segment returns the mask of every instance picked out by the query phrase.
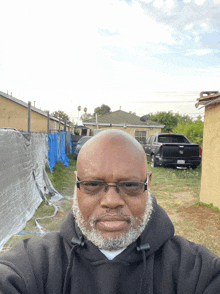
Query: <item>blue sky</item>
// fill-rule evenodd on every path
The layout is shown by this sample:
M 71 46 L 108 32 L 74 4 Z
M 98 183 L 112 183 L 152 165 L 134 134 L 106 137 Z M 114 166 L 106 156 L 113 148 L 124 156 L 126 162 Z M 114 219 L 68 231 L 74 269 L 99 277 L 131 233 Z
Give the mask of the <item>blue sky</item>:
M 94 108 L 104 103 L 110 106 L 113 111 L 118 110 L 120 106 L 125 111 L 134 111 L 140 116 L 151 112 L 171 110 L 175 112 L 186 113 L 194 117 L 204 113 L 204 109 L 199 110 L 195 108 L 196 99 L 201 91 L 210 91 L 219 90 L 220 70 L 219 64 L 220 58 L 220 0 L 147 0 L 139 1 L 111 0 L 77 1 L 71 0 L 55 1 L 28 1 L 24 0 L 18 1 L 7 0 L 0 4 L 1 13 L 0 24 L 0 91 L 12 93 L 13 96 L 26 102 L 30 101 L 43 110 L 62 110 L 66 112 L 76 121 L 78 115 L 77 106 L 85 107 L 93 114 Z

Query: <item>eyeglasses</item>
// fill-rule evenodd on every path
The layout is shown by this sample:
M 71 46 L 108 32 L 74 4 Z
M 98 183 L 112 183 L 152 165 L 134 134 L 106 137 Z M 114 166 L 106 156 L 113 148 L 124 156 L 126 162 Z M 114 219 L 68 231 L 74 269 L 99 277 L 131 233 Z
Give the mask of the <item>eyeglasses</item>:
M 105 182 L 99 181 L 80 181 L 76 174 L 76 182 L 77 188 L 81 190 L 84 193 L 91 195 L 93 195 L 107 191 L 108 187 L 116 187 L 116 191 L 121 195 L 133 196 L 137 196 L 141 193 L 147 190 L 148 178 L 145 183 L 143 182 L 121 182 L 114 185 L 110 185 Z

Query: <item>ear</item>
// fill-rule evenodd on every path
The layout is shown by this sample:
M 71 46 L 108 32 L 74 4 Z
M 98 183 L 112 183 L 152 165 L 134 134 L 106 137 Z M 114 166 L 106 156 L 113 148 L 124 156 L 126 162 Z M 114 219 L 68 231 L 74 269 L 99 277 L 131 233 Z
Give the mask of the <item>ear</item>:
M 152 172 L 148 172 L 147 174 L 148 182 L 148 186 L 150 189 L 150 185 L 152 178 Z
M 77 171 L 74 172 L 74 178 L 76 183 L 77 174 Z

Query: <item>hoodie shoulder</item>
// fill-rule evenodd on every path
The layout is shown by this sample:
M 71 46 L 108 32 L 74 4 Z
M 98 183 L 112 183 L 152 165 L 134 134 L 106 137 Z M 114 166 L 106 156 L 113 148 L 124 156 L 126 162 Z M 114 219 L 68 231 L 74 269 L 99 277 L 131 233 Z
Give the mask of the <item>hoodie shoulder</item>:
M 13 292 L 14 293 L 24 293 L 41 294 L 45 293 L 45 285 L 50 285 L 50 291 L 46 293 L 62 293 L 62 282 L 68 262 L 68 258 L 70 253 L 71 248 L 62 237 L 59 232 L 53 232 L 46 235 L 42 238 L 35 237 L 23 240 L 15 244 L 15 246 L 8 252 L 0 256 L 0 271 L 4 273 L 5 280 L 3 284 L 0 276 L 0 284 L 8 285 L 7 291 L 2 293 L 12 293 L 13 286 L 18 282 L 18 285 L 22 285 L 20 292 Z M 49 281 L 55 281 L 52 283 Z
M 188 284 L 194 285 L 193 293 L 218 293 L 216 289 L 220 289 L 220 258 L 210 251 L 203 245 L 196 244 L 180 236 L 175 236 L 165 244 L 163 249 L 166 259 L 169 264 L 173 264 L 178 273 L 178 285 L 181 292 L 186 286 Z
M 158 250 L 167 240 L 171 239 L 174 235 L 174 228 L 173 224 L 168 215 L 163 208 L 159 205 L 157 203 L 156 199 L 153 194 L 151 194 L 152 200 L 153 210 L 149 221 L 146 227 L 141 236 L 141 243 L 149 243 L 150 247 L 150 249 L 149 253 L 152 253 Z

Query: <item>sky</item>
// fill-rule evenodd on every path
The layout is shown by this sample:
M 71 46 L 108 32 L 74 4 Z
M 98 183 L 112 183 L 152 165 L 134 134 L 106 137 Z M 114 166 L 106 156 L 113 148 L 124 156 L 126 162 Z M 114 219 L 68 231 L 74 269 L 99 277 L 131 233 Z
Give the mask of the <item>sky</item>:
M 198 110 L 195 106 L 196 100 L 199 96 L 201 91 L 220 91 L 220 0 L 125 0 L 88 0 L 84 1 L 66 0 L 61 1 L 8 0 L 1 1 L 0 8 L 1 12 L 0 23 L 0 91 L 7 93 L 25 102 L 29 101 L 38 108 L 52 112 L 58 110 L 65 111 L 75 123 L 86 107 L 88 113 L 93 113 L 95 108 L 104 104 L 110 105 L 112 111 L 121 110 L 134 112 L 139 116 L 160 111 L 171 111 L 189 115 L 195 118 L 200 114 L 204 116 L 204 108 Z M 81 112 L 76 111 L 81 106 Z

